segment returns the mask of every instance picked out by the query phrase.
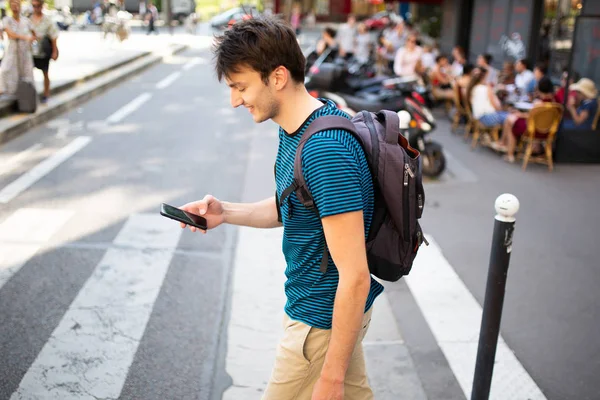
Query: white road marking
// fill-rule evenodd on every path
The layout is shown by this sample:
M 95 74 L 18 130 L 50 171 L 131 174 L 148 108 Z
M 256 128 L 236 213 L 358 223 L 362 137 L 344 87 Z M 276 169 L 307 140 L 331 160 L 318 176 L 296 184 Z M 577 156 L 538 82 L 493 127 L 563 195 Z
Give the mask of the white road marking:
M 74 213 L 70 211 L 62 210 L 38 209 L 19 209 L 6 219 L 0 226 L 0 268 L 0 288 L 31 258 L 34 256 L 44 243 L 48 240 L 71 218 Z
M 22 161 L 26 159 L 32 154 L 42 147 L 42 144 L 38 143 L 33 145 L 25 150 L 13 156 L 4 162 L 0 167 L 0 176 L 7 174 L 12 171 L 19 166 Z
M 140 95 L 111 115 L 106 119 L 107 123 L 118 123 L 135 111 L 141 107 L 146 102 L 151 99 L 152 95 L 151 93 L 145 92 Z
M 11 400 L 46 398 L 66 400 L 76 400 L 84 398 L 118 398 L 148 321 L 182 231 L 179 225 L 157 214 L 137 214 L 131 216 L 114 241 L 116 246 L 146 247 L 141 249 L 110 248 L 106 253 L 67 311 L 59 324 L 12 396 Z
M 457 379 L 466 397 L 470 398 L 471 394 L 482 313 L 482 308 L 445 258 L 433 238 L 428 237 L 431 246 L 421 248 L 410 275 L 405 279 L 428 324 Z M 498 344 L 490 397 L 493 400 L 516 399 L 545 400 L 545 396 L 517 359 L 504 340 L 500 336 Z
M 185 64 L 183 64 L 185 65 L 181 68 L 186 71 L 191 69 L 192 68 L 197 65 L 204 64 L 208 63 L 207 62 L 205 59 L 197 57 L 198 58 L 194 58 Z
M 180 71 L 177 71 L 172 73 L 156 84 L 156 89 L 164 89 L 169 86 L 182 75 Z
M 33 168 L 2 189 L 0 192 L 0 203 L 7 203 L 13 199 L 36 182 L 72 156 L 88 144 L 92 138 L 85 136 L 81 136 L 76 138 L 66 146 L 61 149 L 51 156 L 38 164 Z

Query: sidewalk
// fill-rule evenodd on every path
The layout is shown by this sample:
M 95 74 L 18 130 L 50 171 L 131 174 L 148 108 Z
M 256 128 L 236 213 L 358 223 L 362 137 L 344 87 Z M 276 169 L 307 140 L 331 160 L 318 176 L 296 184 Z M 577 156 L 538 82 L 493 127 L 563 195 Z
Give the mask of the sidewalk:
M 39 104 L 35 114 L 17 114 L 12 109 L 13 101 L 0 101 L 0 115 L 5 115 L 0 120 L 0 144 L 1 144 L 37 125 L 46 121 L 74 105 L 86 100 L 132 75 L 161 61 L 166 57 L 178 53 L 188 47 L 209 47 L 212 38 L 193 36 L 184 34 L 148 36 L 134 31 L 124 43 L 111 36 L 105 40 L 101 32 L 75 31 L 77 32 L 62 32 L 58 42 L 59 48 L 59 60 L 50 64 L 51 95 L 47 104 Z M 43 89 L 43 73 L 35 69 L 34 74 L 36 88 L 40 94 Z

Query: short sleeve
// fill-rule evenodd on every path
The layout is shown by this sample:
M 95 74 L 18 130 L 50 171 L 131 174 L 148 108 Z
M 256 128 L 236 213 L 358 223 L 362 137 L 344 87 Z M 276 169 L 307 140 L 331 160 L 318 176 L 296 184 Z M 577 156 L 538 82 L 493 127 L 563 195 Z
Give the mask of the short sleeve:
M 56 23 L 50 19 L 49 18 L 48 31 L 48 36 L 52 39 L 57 39 L 59 35 L 59 31 Z
M 342 141 L 320 133 L 309 139 L 302 152 L 302 163 L 304 177 L 310 190 L 321 218 L 333 215 L 362 210 L 363 204 L 359 163 L 354 150 L 352 141 L 357 141 L 350 135 Z

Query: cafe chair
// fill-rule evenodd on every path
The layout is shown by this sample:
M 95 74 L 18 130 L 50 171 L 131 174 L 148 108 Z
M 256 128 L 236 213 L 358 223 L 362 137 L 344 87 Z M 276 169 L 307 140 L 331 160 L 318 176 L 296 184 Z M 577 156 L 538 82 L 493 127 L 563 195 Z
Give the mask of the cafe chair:
M 598 106 L 596 114 L 592 124 L 592 130 L 596 130 L 598 126 L 598 124 L 600 120 L 600 96 L 597 100 Z
M 463 119 L 467 120 L 466 121 L 465 128 L 465 134 L 469 132 L 471 128 L 471 124 L 466 110 L 462 103 L 461 98 L 460 91 L 461 89 L 456 82 L 453 86 L 454 96 L 454 100 L 453 98 L 455 109 L 455 113 L 453 117 L 452 132 L 455 132 L 458 127 Z
M 527 120 L 527 126 L 526 131 L 521 139 L 520 148 L 525 147 L 522 170 L 526 170 L 527 166 L 530 161 L 548 165 L 549 170 L 553 171 L 553 154 L 552 149 L 556 134 L 560 124 L 564 110 L 562 105 L 558 103 L 543 103 L 534 107 L 529 113 Z M 532 156 L 533 149 L 537 145 L 542 145 L 544 148 L 544 153 L 539 156 Z
M 497 142 L 499 139 L 499 134 L 502 128 L 501 124 L 489 127 L 482 124 L 478 120 L 473 117 L 472 112 L 471 106 L 469 102 L 465 101 L 464 106 L 467 113 L 468 117 L 469 130 L 466 130 L 465 135 L 465 139 L 468 139 L 471 128 L 473 131 L 473 136 L 471 144 L 471 150 L 475 149 L 479 143 L 480 138 L 482 134 L 490 134 L 492 141 Z

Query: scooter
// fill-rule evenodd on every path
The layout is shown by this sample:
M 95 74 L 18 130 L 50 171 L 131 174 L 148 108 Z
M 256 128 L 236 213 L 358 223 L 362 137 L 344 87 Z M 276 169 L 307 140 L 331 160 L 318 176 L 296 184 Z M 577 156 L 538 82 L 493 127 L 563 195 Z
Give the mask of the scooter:
M 314 97 L 330 99 L 341 109 L 353 117 L 359 111 L 363 110 L 373 112 L 385 109 L 398 112 L 407 111 L 411 117 L 409 124 L 410 129 L 406 132 L 410 145 L 420 151 L 422 156 L 422 171 L 425 176 L 437 177 L 444 171 L 446 162 L 441 145 L 431 140 L 426 136 L 435 129 L 436 122 L 434 117 L 428 108 L 412 96 L 404 96 L 403 91 L 398 89 L 398 85 L 404 82 L 398 81 L 390 83 L 390 90 L 384 84 L 378 91 L 360 90 L 353 95 L 335 91 L 346 78 L 344 68 L 332 63 L 320 63 L 316 59 L 305 80 L 305 86 Z

